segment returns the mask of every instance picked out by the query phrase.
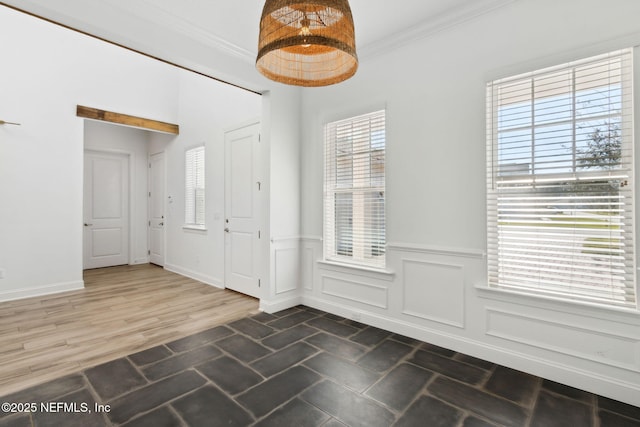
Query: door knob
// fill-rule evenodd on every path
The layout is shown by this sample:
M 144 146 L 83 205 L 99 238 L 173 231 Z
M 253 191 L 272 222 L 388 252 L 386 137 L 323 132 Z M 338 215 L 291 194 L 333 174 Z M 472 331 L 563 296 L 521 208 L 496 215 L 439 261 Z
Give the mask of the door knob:
M 159 226 L 163 226 L 164 224 L 165 223 L 161 222 L 160 221 Z
M 230 231 L 228 227 L 223 230 L 227 233 L 231 232 Z

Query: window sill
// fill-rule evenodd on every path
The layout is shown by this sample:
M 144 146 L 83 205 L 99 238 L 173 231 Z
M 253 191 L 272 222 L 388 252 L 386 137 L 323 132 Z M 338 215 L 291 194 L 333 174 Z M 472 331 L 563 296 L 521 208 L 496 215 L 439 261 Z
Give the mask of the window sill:
M 369 277 L 373 276 L 386 281 L 392 281 L 395 275 L 394 271 L 386 269 L 354 264 L 345 263 L 329 260 L 319 260 L 318 263 L 321 269 L 336 271 L 349 274 L 361 275 Z
M 592 303 L 584 301 L 575 301 L 549 296 L 496 288 L 490 287 L 486 284 L 476 284 L 475 288 L 481 298 L 527 306 L 535 308 L 551 310 L 588 317 L 597 318 L 610 321 L 613 320 L 634 325 L 640 326 L 640 311 L 636 310 L 638 309 L 603 305 L 605 304 Z
M 203 232 L 207 232 L 208 230 L 205 226 L 189 225 L 184 225 L 182 226 L 183 230 L 190 231 Z

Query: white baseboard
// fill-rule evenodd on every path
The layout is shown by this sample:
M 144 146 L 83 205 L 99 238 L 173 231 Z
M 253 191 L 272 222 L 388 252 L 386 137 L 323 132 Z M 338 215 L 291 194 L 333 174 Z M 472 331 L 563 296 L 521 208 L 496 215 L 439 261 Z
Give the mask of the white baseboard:
M 225 288 L 224 284 L 220 280 L 210 276 L 174 265 L 166 263 L 165 262 L 164 269 L 201 282 L 208 285 L 213 286 L 217 288 L 223 289 Z
M 264 299 L 260 299 L 259 309 L 267 313 L 273 313 L 287 309 L 302 304 L 302 297 L 300 296 L 293 297 L 276 301 L 265 301 Z
M 27 298 L 44 296 L 59 293 L 79 290 L 84 288 L 84 280 L 77 281 L 58 283 L 32 288 L 26 288 L 0 292 L 0 301 L 9 301 Z
M 386 330 L 450 349 L 504 366 L 607 397 L 636 406 L 640 406 L 640 384 L 629 382 L 554 361 L 537 357 L 437 330 L 429 329 L 397 319 L 379 315 L 375 313 L 355 309 L 346 305 L 337 304 L 311 296 L 302 296 L 301 304 Z

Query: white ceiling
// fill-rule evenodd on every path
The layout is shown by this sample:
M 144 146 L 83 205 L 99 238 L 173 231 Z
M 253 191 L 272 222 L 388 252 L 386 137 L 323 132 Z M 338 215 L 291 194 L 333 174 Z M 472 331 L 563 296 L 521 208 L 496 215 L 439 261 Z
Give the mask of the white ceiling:
M 28 12 L 125 46 L 189 68 L 210 68 L 212 64 L 198 64 L 197 55 L 180 63 L 184 52 L 191 46 L 204 46 L 210 51 L 216 51 L 244 62 L 253 63 L 257 50 L 258 27 L 264 0 L 3 0 L 3 3 Z M 516 0 L 395 0 L 350 0 L 356 31 L 356 43 L 360 59 L 392 48 L 414 38 L 423 37 L 497 8 Z

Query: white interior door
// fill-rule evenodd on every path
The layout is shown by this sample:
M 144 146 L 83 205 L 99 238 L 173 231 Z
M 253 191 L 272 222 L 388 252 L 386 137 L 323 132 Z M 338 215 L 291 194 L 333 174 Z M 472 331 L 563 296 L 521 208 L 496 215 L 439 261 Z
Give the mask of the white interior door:
M 260 264 L 259 240 L 260 236 L 259 225 L 260 208 L 259 193 L 261 185 L 257 172 L 259 157 L 259 123 L 225 133 L 225 287 L 255 297 L 259 297 L 260 293 L 258 272 Z
M 165 194 L 165 170 L 164 153 L 158 153 L 150 156 L 149 165 L 149 254 L 151 263 L 162 266 L 164 265 L 164 249 L 165 243 L 164 236 L 165 212 L 164 208 Z
M 128 264 L 129 259 L 129 159 L 127 155 L 100 152 L 86 151 L 84 162 L 84 230 L 83 267 L 86 269 Z

